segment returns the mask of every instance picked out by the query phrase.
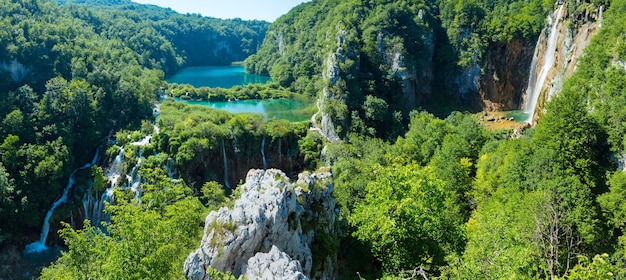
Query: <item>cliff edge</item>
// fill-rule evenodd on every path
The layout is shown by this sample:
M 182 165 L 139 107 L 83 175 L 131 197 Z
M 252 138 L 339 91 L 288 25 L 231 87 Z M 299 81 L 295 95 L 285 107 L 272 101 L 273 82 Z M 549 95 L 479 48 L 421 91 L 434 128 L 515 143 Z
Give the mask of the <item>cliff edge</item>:
M 332 198 L 333 186 L 330 173 L 301 173 L 295 183 L 290 183 L 288 178 L 282 171 L 275 169 L 264 170 L 249 170 L 244 185 L 238 186 L 242 196 L 237 199 L 232 209 L 225 207 L 210 213 L 206 218 L 203 238 L 200 247 L 187 258 L 184 267 L 185 274 L 188 279 L 210 279 L 209 268 L 223 272 L 229 272 L 237 277 L 249 279 L 273 278 L 288 279 L 331 279 L 335 274 L 335 269 L 337 246 L 337 214 L 335 198 Z

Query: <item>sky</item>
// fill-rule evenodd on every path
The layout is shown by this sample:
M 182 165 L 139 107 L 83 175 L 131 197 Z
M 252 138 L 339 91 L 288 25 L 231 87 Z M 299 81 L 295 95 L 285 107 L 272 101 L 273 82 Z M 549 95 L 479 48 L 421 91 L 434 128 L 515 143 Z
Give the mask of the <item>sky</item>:
M 250 20 L 257 19 L 272 22 L 282 15 L 286 13 L 292 8 L 303 2 L 309 2 L 304 0 L 132 0 L 135 2 L 145 4 L 152 4 L 164 7 L 170 8 L 180 13 L 198 13 L 204 16 L 227 19 L 234 18 L 240 18 L 246 20 Z

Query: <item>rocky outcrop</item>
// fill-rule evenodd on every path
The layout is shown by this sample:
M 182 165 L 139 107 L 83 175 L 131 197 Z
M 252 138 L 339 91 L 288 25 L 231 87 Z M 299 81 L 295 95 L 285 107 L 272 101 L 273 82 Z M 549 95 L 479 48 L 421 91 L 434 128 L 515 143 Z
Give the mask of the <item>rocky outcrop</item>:
M 542 114 L 545 103 L 561 90 L 565 79 L 573 74 L 579 58 L 583 55 L 585 49 L 589 44 L 593 35 L 597 32 L 600 18 L 599 10 L 595 12 L 585 12 L 584 18 L 578 14 L 563 14 L 562 23 L 558 27 L 557 46 L 557 50 L 554 64 L 548 73 L 546 80 L 542 88 L 533 119 L 535 120 Z M 547 43 L 545 32 L 539 37 L 538 54 L 544 54 Z M 539 65 L 545 58 L 540 55 L 536 58 Z M 570 24 L 565 24 L 568 20 Z
M 506 44 L 498 42 L 490 44 L 484 57 L 483 68 L 479 84 L 479 90 L 481 99 L 483 103 L 483 109 L 487 111 L 498 111 L 518 109 L 527 85 L 528 79 L 529 68 L 534 52 L 534 41 L 526 39 L 514 39 Z
M 327 106 L 330 102 L 326 100 L 333 99 L 337 99 L 343 102 L 345 98 L 339 94 L 333 94 L 330 88 L 336 85 L 340 77 L 341 73 L 339 62 L 345 62 L 347 56 L 345 50 L 346 44 L 344 36 L 346 35 L 346 31 L 342 30 L 339 30 L 336 35 L 336 41 L 337 47 L 335 52 L 329 53 L 325 63 L 322 78 L 325 84 L 323 88 L 323 92 L 320 104 Z M 335 124 L 332 117 L 326 113 L 326 110 L 321 110 L 321 128 L 328 141 L 333 142 L 339 141 L 341 139 L 335 130 Z
M 189 279 L 209 279 L 207 273 L 208 267 L 223 272 L 230 272 L 237 277 L 251 273 L 255 275 L 268 273 L 278 267 L 260 260 L 279 261 L 281 267 L 288 267 L 294 277 L 300 277 L 295 268 L 301 268 L 301 274 L 314 279 L 331 279 L 335 274 L 337 229 L 336 225 L 337 215 L 335 199 L 331 197 L 333 189 L 330 173 L 300 174 L 296 183 L 291 183 L 282 171 L 274 169 L 264 170 L 250 170 L 243 185 L 239 186 L 242 195 L 231 209 L 224 207 L 209 214 L 206 219 L 204 234 L 200 248 L 188 257 L 184 266 L 185 275 Z M 257 254 L 273 251 L 274 247 L 280 252 L 272 252 L 268 255 Z
M 253 258 L 249 259 L 247 263 L 243 268 L 244 273 L 243 278 L 251 280 L 252 279 L 288 279 L 299 280 L 308 279 L 302 272 L 303 270 L 299 262 L 291 259 L 286 253 L 280 251 L 276 246 L 273 246 L 269 253 L 257 253 Z
M 421 33 L 421 40 L 422 49 L 418 58 L 415 57 L 407 59 L 408 55 L 408 51 L 401 45 L 396 45 L 386 42 L 394 42 L 394 35 L 381 31 L 377 34 L 377 47 L 379 54 L 383 57 L 383 61 L 391 73 L 400 83 L 402 87 L 404 111 L 408 112 L 416 108 L 421 101 L 430 99 L 432 94 L 432 85 L 434 74 L 434 69 L 433 60 L 435 49 L 435 41 L 433 33 L 429 31 Z

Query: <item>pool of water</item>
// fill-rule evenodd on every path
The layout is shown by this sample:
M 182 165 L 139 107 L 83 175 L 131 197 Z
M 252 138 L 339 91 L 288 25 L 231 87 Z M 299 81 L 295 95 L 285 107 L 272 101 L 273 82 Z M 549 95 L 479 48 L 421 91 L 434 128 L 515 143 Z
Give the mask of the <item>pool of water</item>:
M 214 87 L 229 88 L 240 85 L 241 86 L 249 84 L 263 84 L 271 81 L 270 77 L 261 76 L 252 74 L 246 73 L 243 66 L 199 66 L 195 67 L 187 67 L 182 69 L 174 75 L 167 79 L 167 83 L 190 84 L 196 87 Z
M 178 99 L 176 100 L 189 104 L 200 105 L 223 110 L 233 113 L 253 113 L 262 114 L 266 120 L 277 119 L 283 119 L 292 122 L 305 121 L 311 118 L 312 113 L 310 109 L 313 105 L 301 100 L 293 99 L 278 99 L 256 100 L 219 101 L 191 101 Z
M 510 111 L 504 112 L 506 118 L 515 118 L 513 119 L 517 122 L 523 123 L 526 122 L 529 118 L 529 114 L 524 112 L 523 110 L 513 110 L 515 111 Z

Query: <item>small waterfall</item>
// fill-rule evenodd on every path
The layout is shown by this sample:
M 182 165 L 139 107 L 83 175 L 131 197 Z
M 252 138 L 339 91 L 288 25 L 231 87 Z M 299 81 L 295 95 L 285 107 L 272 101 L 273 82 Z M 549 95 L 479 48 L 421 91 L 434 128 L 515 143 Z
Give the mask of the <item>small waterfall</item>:
M 221 140 L 223 157 L 224 165 L 224 183 L 225 187 L 229 190 L 231 189 L 228 180 L 228 166 L 227 155 L 226 155 L 224 139 Z
M 88 192 L 83 196 L 83 205 L 85 213 L 85 219 L 90 220 L 92 226 L 99 226 L 102 221 L 108 221 L 109 217 L 104 212 L 104 208 L 105 202 L 111 203 L 113 199 L 113 190 L 121 176 L 121 165 L 125 148 L 120 147 L 119 152 L 107 169 L 104 176 L 110 180 L 110 186 L 102 193 L 99 199 L 97 190 L 95 196 Z
M 140 174 L 139 174 L 138 170 L 142 162 L 142 150 L 139 150 L 137 157 L 138 157 L 138 160 L 135 166 L 131 169 L 130 173 L 126 175 L 127 183 L 127 188 L 130 188 L 131 190 L 135 195 L 135 199 L 140 199 L 142 194 L 142 189 L 140 188 L 141 178 Z
M 562 13 L 563 5 L 561 5 L 554 15 L 547 17 L 551 22 L 550 32 L 548 38 L 548 44 L 544 56 L 544 60 L 539 75 L 536 75 L 536 71 L 538 51 L 540 44 L 539 40 L 537 43 L 532 61 L 531 60 L 529 79 L 526 94 L 526 102 L 524 108 L 524 112 L 529 115 L 525 122 L 532 123 L 533 117 L 536 107 L 537 102 L 543 86 L 550 70 L 552 69 L 555 60 L 558 30 L 558 24 Z
M 37 253 L 45 251 L 48 249 L 45 245 L 49 231 L 50 224 L 49 223 L 51 217 L 55 209 L 61 204 L 66 202 L 69 191 L 73 187 L 74 183 L 74 179 L 77 172 L 88 168 L 95 164 L 97 160 L 99 154 L 97 150 L 93 159 L 92 162 L 86 164 L 72 171 L 67 184 L 63 191 L 62 196 L 54 202 L 51 208 L 47 212 L 42 225 L 42 231 L 41 229 L 40 239 L 34 242 L 27 245 L 25 249 L 25 254 L 33 253 Z
M 174 161 L 170 158 L 168 158 L 165 165 L 166 171 L 170 180 L 174 180 L 174 174 L 171 167 L 171 162 L 173 162 Z
M 598 28 L 601 28 L 602 27 L 603 15 L 603 5 L 601 5 L 599 9 L 599 13 Z
M 263 163 L 263 170 L 267 170 L 267 162 L 265 153 L 264 149 L 265 145 L 265 135 L 263 135 L 261 143 L 261 149 L 260 149 L 262 157 Z

